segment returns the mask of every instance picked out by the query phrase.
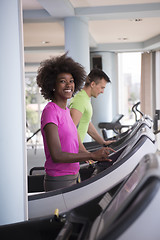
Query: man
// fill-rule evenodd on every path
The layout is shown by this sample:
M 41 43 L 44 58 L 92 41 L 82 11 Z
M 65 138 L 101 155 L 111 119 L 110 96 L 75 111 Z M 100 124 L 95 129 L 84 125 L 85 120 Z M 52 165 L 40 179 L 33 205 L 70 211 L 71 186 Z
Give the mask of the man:
M 97 96 L 101 93 L 103 93 L 107 83 L 111 83 L 109 78 L 102 70 L 98 69 L 93 69 L 89 74 L 86 80 L 85 86 L 84 86 L 82 90 L 75 95 L 72 99 L 70 103 L 70 113 L 73 120 L 73 121 L 78 128 L 79 135 L 82 142 L 83 142 L 86 134 L 87 133 L 97 142 L 102 145 L 107 145 L 111 143 L 113 141 L 105 141 L 99 134 L 94 126 L 91 122 L 92 114 L 93 112 L 91 102 L 91 97 L 97 98 Z

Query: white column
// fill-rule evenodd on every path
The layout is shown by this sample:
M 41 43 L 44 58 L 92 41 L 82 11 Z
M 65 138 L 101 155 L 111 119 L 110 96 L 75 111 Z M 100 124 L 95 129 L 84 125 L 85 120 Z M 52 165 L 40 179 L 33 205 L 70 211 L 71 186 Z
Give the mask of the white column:
M 0 41 L 0 108 L 1 112 L 0 125 L 0 225 L 2 225 L 22 221 L 27 219 L 27 178 L 26 169 L 27 169 L 25 137 L 25 105 L 24 82 L 24 71 L 22 25 L 23 26 L 21 2 L 20 0 L 1 0 L 0 7 L 0 30 L 1 34 Z
M 99 122 L 108 122 L 112 121 L 113 117 L 118 113 L 118 86 L 118 77 L 117 59 L 117 55 L 116 53 L 106 52 L 98 52 L 97 55 L 102 57 L 102 70 L 107 74 L 111 81 L 111 83 L 107 83 L 104 93 L 99 95 L 97 98 L 92 98 L 93 114 L 92 121 L 99 133 L 101 133 L 100 129 L 98 127 Z M 96 56 L 93 52 L 91 56 Z
M 90 72 L 90 66 L 89 47 L 89 39 L 88 22 L 85 18 L 75 17 L 66 17 L 64 21 L 65 31 L 65 51 L 68 52 L 68 56 L 72 57 L 75 61 L 79 63 L 84 67 L 87 74 Z M 87 134 L 84 140 L 84 142 L 86 142 L 91 141 L 91 137 Z
M 84 66 L 87 73 L 87 75 L 90 71 L 90 67 L 89 50 L 89 37 L 88 26 L 88 22 L 85 18 L 75 17 L 68 17 L 64 19 L 65 33 L 65 51 L 68 51 L 68 56 L 71 56 L 74 60 L 78 62 L 83 66 Z
M 155 85 L 156 99 L 156 109 L 159 110 L 160 110 L 160 93 L 159 95 L 160 87 L 160 51 L 157 51 L 156 54 L 156 63 L 155 70 L 156 68 L 155 77 L 155 83 L 156 81 Z M 156 136 L 157 141 L 157 145 L 159 151 L 160 149 L 160 134 L 159 132 Z M 160 129 L 160 120 L 158 120 L 158 129 Z

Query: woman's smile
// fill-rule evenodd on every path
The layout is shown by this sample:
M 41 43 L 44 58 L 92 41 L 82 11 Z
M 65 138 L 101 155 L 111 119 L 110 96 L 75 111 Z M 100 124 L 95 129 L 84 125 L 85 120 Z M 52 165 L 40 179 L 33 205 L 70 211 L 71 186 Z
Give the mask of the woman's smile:
M 71 89 L 65 89 L 64 91 L 68 93 L 72 91 Z

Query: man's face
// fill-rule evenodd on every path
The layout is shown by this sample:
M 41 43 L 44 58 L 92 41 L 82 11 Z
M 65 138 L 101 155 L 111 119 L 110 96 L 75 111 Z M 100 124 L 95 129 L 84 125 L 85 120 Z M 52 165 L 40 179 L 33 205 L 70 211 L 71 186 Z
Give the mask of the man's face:
M 91 84 L 91 96 L 95 98 L 101 93 L 103 93 L 107 83 L 105 79 L 101 79 L 97 84 L 93 81 Z

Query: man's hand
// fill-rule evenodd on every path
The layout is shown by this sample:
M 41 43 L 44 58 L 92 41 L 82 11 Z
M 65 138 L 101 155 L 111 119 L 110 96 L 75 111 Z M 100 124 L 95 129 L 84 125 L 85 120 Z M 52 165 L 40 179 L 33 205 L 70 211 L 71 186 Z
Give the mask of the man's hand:
M 109 141 L 104 141 L 104 145 L 107 146 L 111 144 L 112 143 L 116 142 L 116 140 L 107 140 Z

